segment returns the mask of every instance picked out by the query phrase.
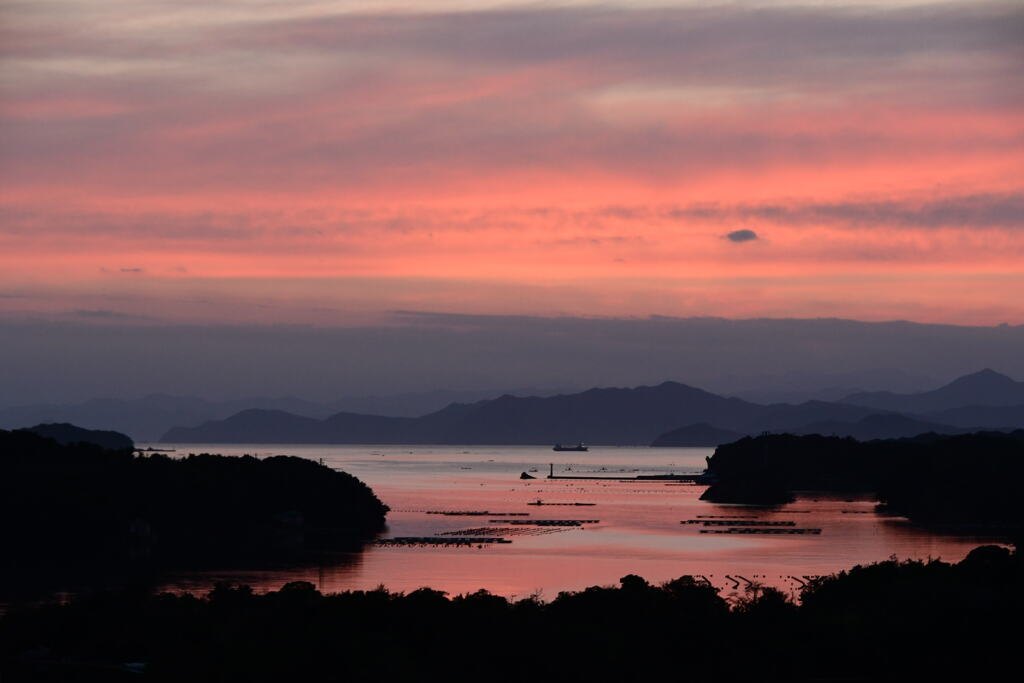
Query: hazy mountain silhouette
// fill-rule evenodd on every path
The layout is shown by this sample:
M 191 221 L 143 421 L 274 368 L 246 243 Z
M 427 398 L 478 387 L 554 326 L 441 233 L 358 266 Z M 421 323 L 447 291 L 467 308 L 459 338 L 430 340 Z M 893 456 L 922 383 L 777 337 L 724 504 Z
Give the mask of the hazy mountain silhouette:
M 869 414 L 857 421 L 828 420 L 808 423 L 798 427 L 778 428 L 766 431 L 784 431 L 799 435 L 819 434 L 828 436 L 851 437 L 861 441 L 910 437 L 926 433 L 947 434 L 966 433 L 974 429 L 927 421 L 896 413 Z M 706 423 L 680 428 L 661 435 L 652 442 L 651 446 L 716 446 L 734 441 L 744 436 L 755 435 L 754 430 L 743 433 L 718 429 Z
M 1006 429 L 1024 426 L 1024 404 L 1007 406 L 973 405 L 926 413 L 927 419 L 957 427 L 966 428 L 973 427 L 991 429 Z
M 692 425 L 684 426 L 661 435 L 652 442 L 650 446 L 659 447 L 682 446 L 716 446 L 734 441 L 746 435 L 741 433 L 717 428 L 707 423 L 699 423 Z
M 443 386 L 485 392 L 476 396 L 452 397 L 416 412 L 397 413 L 369 403 L 338 405 L 331 411 L 387 415 L 424 415 L 453 401 L 470 402 L 510 392 L 520 396 L 537 395 L 523 387 L 577 391 L 593 386 L 635 386 L 680 377 L 689 384 L 761 404 L 840 398 L 817 393 L 825 387 L 850 387 L 844 396 L 861 391 L 917 392 L 937 386 L 944 380 L 987 366 L 1024 380 L 1024 326 L 958 326 L 899 322 L 863 322 L 835 319 L 745 319 L 648 317 L 622 319 L 451 314 L 401 311 L 379 326 L 337 328 L 288 325 L 140 325 L 134 322 L 0 322 L 0 356 L 18 359 L 4 368 L 5 381 L 0 384 L 0 406 L 83 401 L 96 396 L 96 387 L 106 387 L 117 399 L 150 392 L 202 397 L 297 396 L 328 403 L 340 396 L 370 396 L 383 392 L 428 392 Z M 18 419 L 13 425 L 68 421 L 86 425 L 74 416 L 42 416 L 34 420 Z M 224 419 L 228 414 L 168 424 L 193 426 L 207 419 Z M 247 404 L 235 408 L 275 408 L 305 414 L 285 406 Z
M 248 409 L 222 420 L 211 420 L 193 429 L 206 435 L 206 441 L 213 443 L 221 443 L 233 440 L 240 443 L 274 443 L 282 441 L 281 435 L 293 435 L 287 441 L 294 443 L 301 443 L 297 436 L 316 432 L 319 428 L 322 421 L 278 410 Z M 173 428 L 169 433 L 181 430 L 189 432 L 189 428 Z M 237 439 L 241 435 L 245 436 L 241 439 Z
M 456 401 L 475 401 L 494 396 L 497 392 L 440 390 L 384 396 L 345 397 L 330 402 L 313 402 L 294 397 L 258 397 L 221 401 L 212 401 L 196 397 L 153 394 L 137 399 L 98 398 L 75 404 L 43 404 L 0 408 L 0 429 L 14 429 L 33 424 L 46 423 L 72 423 L 90 429 L 114 429 L 129 435 L 137 441 L 154 441 L 175 426 L 193 427 L 215 420 L 224 420 L 240 412 L 251 409 L 287 412 L 297 416 L 321 419 L 343 412 L 391 416 L 421 416 L 438 410 Z
M 1024 406 L 1024 382 L 1018 382 L 1007 376 L 989 369 L 985 369 L 962 377 L 934 390 L 910 394 L 897 394 L 889 392 L 870 392 L 853 394 L 842 399 L 843 403 L 899 412 L 923 414 L 960 408 L 967 406 Z
M 666 382 L 659 385 L 630 388 L 594 388 L 580 393 L 547 397 L 519 397 L 508 395 L 471 404 L 455 404 L 420 418 L 397 418 L 341 413 L 321 421 L 284 413 L 268 411 L 245 411 L 226 420 L 211 421 L 194 428 L 176 428 L 168 431 L 161 440 L 173 443 L 229 443 L 266 442 L 299 443 L 367 443 L 544 444 L 583 441 L 593 444 L 649 444 L 656 438 L 684 424 L 706 423 L 713 428 L 744 434 L 770 430 L 793 430 L 814 422 L 854 422 L 878 411 L 860 406 L 814 401 L 801 404 L 760 405 L 734 398 L 727 398 L 676 382 Z
M 278 409 L 301 415 L 325 417 L 338 409 L 293 398 L 272 399 L 256 398 L 237 401 L 214 402 L 194 397 L 153 394 L 134 400 L 99 398 L 76 404 L 43 404 L 0 409 L 0 428 L 16 428 L 42 422 L 66 422 L 92 429 L 113 429 L 130 435 L 138 441 L 154 440 L 175 425 L 197 425 L 210 419 L 224 419 L 246 408 Z
M 932 432 L 939 434 L 958 434 L 972 430 L 931 422 L 900 414 L 889 413 L 869 415 L 853 423 L 834 421 L 813 423 L 792 431 L 799 435 L 818 434 L 829 436 L 851 437 L 861 441 L 910 437 Z
M 750 387 L 731 387 L 727 390 L 715 392 L 728 396 L 733 396 L 756 403 L 764 404 L 781 403 L 801 403 L 812 400 L 836 402 L 852 394 L 884 390 L 896 393 L 911 393 L 925 390 L 935 386 L 936 380 L 896 367 L 880 367 L 855 371 L 830 371 L 822 370 L 812 373 L 791 371 L 779 373 L 765 373 L 758 377 L 749 378 Z
M 342 412 L 320 420 L 281 411 L 244 411 L 223 420 L 212 420 L 194 428 L 180 427 L 169 430 L 161 440 L 173 443 L 351 443 L 544 444 L 581 441 L 597 445 L 648 444 L 710 446 L 766 431 L 847 436 L 863 440 L 907 437 L 929 432 L 952 434 L 979 429 L 1014 429 L 1024 424 L 1024 407 L 1015 404 L 1024 384 L 987 369 L 958 379 L 938 389 L 917 394 L 868 393 L 853 395 L 842 402 L 812 401 L 763 405 L 733 397 L 725 397 L 677 382 L 631 388 L 595 388 L 583 392 L 544 397 L 506 395 L 473 403 L 455 403 L 419 418 L 395 417 Z M 977 404 L 980 399 L 1003 403 L 991 407 Z
M 50 438 L 62 445 L 67 445 L 80 443 L 93 444 L 105 449 L 122 451 L 134 449 L 134 444 L 131 438 L 119 432 L 107 430 L 95 430 L 85 429 L 72 424 L 64 423 L 55 423 L 51 424 L 40 424 L 23 430 L 46 438 Z

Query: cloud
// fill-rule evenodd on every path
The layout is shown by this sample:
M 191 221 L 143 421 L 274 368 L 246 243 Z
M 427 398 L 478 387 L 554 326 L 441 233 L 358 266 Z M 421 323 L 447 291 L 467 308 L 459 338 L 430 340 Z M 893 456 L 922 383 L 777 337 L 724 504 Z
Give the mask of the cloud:
M 584 184 L 587 172 L 636 178 L 701 177 L 717 172 L 798 163 L 836 166 L 938 155 L 964 162 L 974 155 L 1010 155 L 1022 145 L 1018 116 L 1024 92 L 1019 44 L 1024 12 L 1011 3 L 961 2 L 934 6 L 895 8 L 692 6 L 665 8 L 607 6 L 539 7 L 457 12 L 336 13 L 302 18 L 227 21 L 221 13 L 193 9 L 186 24 L 119 21 L 117 30 L 90 31 L 89 3 L 60 7 L 69 17 L 21 4 L 6 15 L 8 73 L 18 75 L 5 90 L 4 149 L 14 185 L 66 184 L 172 193 L 220 188 L 249 191 L 378 188 L 407 194 L 424 186 L 463 185 L 501 175 L 557 169 Z M 150 64 L 150 71 L 124 68 L 124 64 Z
M 342 207 L 314 211 L 292 210 L 178 210 L 150 211 L 143 214 L 30 205 L 0 207 L 0 238 L 15 243 L 40 245 L 60 236 L 63 246 L 71 236 L 96 244 L 112 238 L 122 244 L 163 242 L 180 243 L 211 251 L 258 251 L 267 248 L 303 251 L 322 249 L 331 244 L 349 249 L 359 242 L 386 236 L 391 239 L 491 232 L 524 234 L 532 228 L 542 230 L 534 244 L 616 246 L 646 242 L 645 225 L 716 225 L 740 222 L 794 227 L 819 226 L 867 230 L 901 228 L 1021 231 L 1024 226 L 1024 190 L 1000 193 L 922 196 L 916 192 L 901 197 L 848 199 L 826 202 L 809 197 L 757 202 L 696 202 L 681 204 L 628 204 L 587 206 L 572 208 L 553 205 L 502 206 L 472 210 L 457 206 L 394 206 L 357 209 Z M 738 228 L 722 237 L 738 242 L 759 238 L 752 228 Z M 122 267 L 120 273 L 143 273 L 144 267 Z M 173 265 L 175 272 L 187 272 L 180 264 Z M 628 226 L 630 232 L 616 232 Z
M 133 320 L 141 321 L 150 319 L 149 316 L 140 315 L 140 314 L 127 313 L 106 309 L 77 309 L 69 312 L 71 316 L 88 319 L 109 320 L 115 321 L 124 320 L 124 321 Z
M 857 227 L 893 226 L 939 228 L 950 227 L 988 228 L 995 227 L 1024 228 L 1024 191 L 1011 193 L 939 197 L 928 200 L 903 199 L 850 201 L 829 203 L 811 202 L 803 204 L 781 205 L 777 204 L 737 206 L 733 211 L 737 214 L 781 224 L 799 225 L 807 223 L 841 225 Z
M 0 106 L 0 287 L 50 293 L 49 310 L 58 310 L 122 308 L 100 296 L 125 287 L 116 263 L 147 263 L 132 288 L 139 297 L 181 297 L 206 278 L 213 303 L 175 309 L 183 316 L 238 315 L 233 303 L 257 290 L 285 321 L 290 306 L 369 310 L 432 304 L 462 310 L 596 313 L 710 311 L 741 301 L 740 314 L 833 311 L 851 282 L 868 273 L 946 289 L 928 294 L 936 309 L 885 303 L 911 285 L 883 289 L 855 305 L 936 319 L 988 319 L 983 306 L 1010 296 L 984 279 L 1018 272 L 1024 249 L 1024 194 L 1016 172 L 1024 161 L 1024 57 L 1019 48 L 1024 12 L 1019 2 L 719 3 L 546 3 L 494 0 L 486 4 L 432 0 L 383 11 L 378 3 L 208 3 L 149 0 L 91 2 L 11 3 L 0 29 L 4 96 Z M 839 273 L 846 281 L 791 289 L 794 273 Z M 774 249 L 740 248 L 724 232 L 769 234 Z M 375 278 L 348 284 L 342 302 L 320 277 Z M 756 279 L 750 291 L 732 292 L 726 278 Z M 272 285 L 302 278 L 302 295 Z M 953 309 L 944 308 L 957 290 L 973 292 Z M 501 292 L 479 286 L 501 280 Z M 529 300 L 518 293 L 539 286 Z
M 143 268 L 138 267 L 134 267 L 128 268 L 122 267 L 124 268 L 120 268 L 120 272 L 125 273 L 141 273 L 145 272 Z
M 739 229 L 741 230 L 736 230 L 723 235 L 724 238 L 735 243 L 740 243 L 758 240 L 759 236 L 753 230 L 745 229 Z
M 750 220 L 788 226 L 821 225 L 855 228 L 966 228 L 970 229 L 1003 228 L 1015 230 L 1024 227 L 1024 190 L 1015 192 L 941 196 L 924 199 L 912 196 L 886 199 L 858 199 L 830 202 L 807 200 L 791 200 L 783 202 L 739 203 L 734 204 L 710 203 L 660 208 L 661 215 L 680 221 L 706 221 L 710 222 Z M 652 213 L 640 207 L 633 210 L 633 217 L 650 220 Z M 618 216 L 630 215 L 625 211 L 619 210 Z

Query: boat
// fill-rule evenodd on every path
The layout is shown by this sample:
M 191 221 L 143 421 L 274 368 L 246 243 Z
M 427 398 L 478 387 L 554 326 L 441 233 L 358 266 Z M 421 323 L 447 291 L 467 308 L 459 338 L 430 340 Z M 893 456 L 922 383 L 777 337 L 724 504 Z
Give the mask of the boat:
M 555 444 L 552 450 L 559 452 L 569 451 L 578 452 L 585 452 L 589 450 L 589 448 L 580 442 L 575 445 L 566 445 L 559 443 Z

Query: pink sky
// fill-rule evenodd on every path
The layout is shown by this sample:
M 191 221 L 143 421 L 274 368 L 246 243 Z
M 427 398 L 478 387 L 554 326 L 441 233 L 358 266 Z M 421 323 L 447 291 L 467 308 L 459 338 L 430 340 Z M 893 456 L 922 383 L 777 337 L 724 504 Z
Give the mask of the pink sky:
M 1015 2 L 761 3 L 473 3 L 259 2 L 183 3 L 170 0 L 53 0 L 6 2 L 0 12 L 0 312 L 58 317 L 86 309 L 180 321 L 346 323 L 398 309 L 477 313 L 606 316 L 846 317 L 984 324 L 1024 322 L 1024 10 Z M 738 242 L 736 231 L 752 231 L 756 238 Z

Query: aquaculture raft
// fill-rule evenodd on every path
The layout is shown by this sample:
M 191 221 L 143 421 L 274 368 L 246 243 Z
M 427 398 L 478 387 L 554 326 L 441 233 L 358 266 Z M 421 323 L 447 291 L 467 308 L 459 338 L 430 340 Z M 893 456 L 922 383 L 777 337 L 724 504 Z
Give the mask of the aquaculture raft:
M 792 521 L 777 521 L 745 520 L 692 519 L 679 522 L 682 524 L 700 524 L 704 526 L 751 527 L 794 527 L 796 523 Z
M 377 540 L 375 544 L 381 546 L 400 546 L 423 545 L 444 546 L 448 545 L 467 546 L 486 544 L 509 544 L 513 541 L 498 537 L 465 537 L 443 536 L 434 536 L 430 537 L 397 537 Z
M 601 520 L 554 520 L 550 519 L 546 520 L 538 520 L 534 519 L 528 520 L 519 519 L 515 520 L 490 519 L 489 523 L 517 525 L 550 526 L 580 526 L 584 524 L 592 524 L 599 523 Z
M 721 528 L 701 529 L 700 534 L 714 534 L 745 535 L 758 534 L 765 535 L 769 534 L 776 535 L 821 535 L 822 529 L 818 528 L 804 528 L 752 527 L 731 527 L 729 528 Z

